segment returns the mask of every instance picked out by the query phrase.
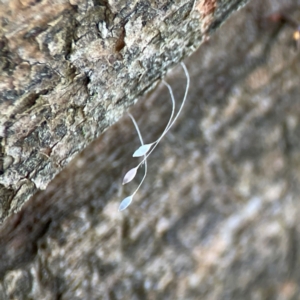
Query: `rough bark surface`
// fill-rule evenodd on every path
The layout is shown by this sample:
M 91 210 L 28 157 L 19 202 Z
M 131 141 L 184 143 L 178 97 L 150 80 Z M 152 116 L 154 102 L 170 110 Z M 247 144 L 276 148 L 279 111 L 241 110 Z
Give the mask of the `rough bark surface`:
M 216 34 L 186 61 L 192 80 L 187 103 L 178 122 L 149 159 L 149 175 L 131 206 L 121 214 L 117 211 L 119 203 L 134 190 L 138 180 L 121 188 L 122 177 L 137 161 L 130 156 L 140 143 L 129 117 L 122 118 L 81 153 L 49 184 L 46 190 L 37 192 L 23 207 L 19 213 L 11 215 L 0 228 L 0 299 L 50 299 L 127 299 L 288 300 L 300 299 L 300 170 L 300 63 L 300 51 L 293 47 L 294 28 L 275 17 L 274 12 L 282 11 L 295 20 L 300 22 L 300 0 L 252 0 L 245 8 L 234 14 Z M 154 141 L 162 131 L 171 113 L 171 104 L 168 90 L 161 83 L 155 91 L 132 107 L 131 113 L 136 117 L 146 142 Z M 171 71 L 165 79 L 173 86 L 177 104 L 182 98 L 186 81 L 180 66 Z
M 18 211 L 24 202 L 40 189 L 45 189 L 50 180 L 79 152 L 108 127 L 118 120 L 126 108 L 133 104 L 137 97 L 151 90 L 168 69 L 193 52 L 229 15 L 247 1 L 243 0 L 206 0 L 194 1 L 190 0 L 166 1 L 113 1 L 62 0 L 54 1 L 19 1 L 0 2 L 0 197 L 0 222 L 13 212 Z

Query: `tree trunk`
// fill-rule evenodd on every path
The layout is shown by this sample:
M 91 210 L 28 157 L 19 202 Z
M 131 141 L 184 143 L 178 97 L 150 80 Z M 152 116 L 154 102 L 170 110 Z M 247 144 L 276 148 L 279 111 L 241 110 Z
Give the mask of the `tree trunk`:
M 243 5 L 248 0 L 229 0 L 171 1 L 99 1 L 73 0 L 69 1 L 41 1 L 10 1 L 8 5 L 0 4 L 0 17 L 2 29 L 0 33 L 0 184 L 0 223 L 13 212 L 20 210 L 21 206 L 38 190 L 44 189 L 57 173 L 79 152 L 122 116 L 125 110 L 135 102 L 138 97 L 151 90 L 170 67 L 175 65 L 198 48 L 229 15 Z
M 148 174 L 144 183 L 127 210 L 118 213 L 119 202 L 133 192 L 143 174 L 142 169 L 137 173 L 138 179 L 122 187 L 122 178 L 125 172 L 136 165 L 138 159 L 131 156 L 133 152 L 141 143 L 129 117 L 122 118 L 76 156 L 51 182 L 45 190 L 39 191 L 25 204 L 20 212 L 11 215 L 0 228 L 0 299 L 74 300 L 91 299 L 148 299 L 229 300 L 278 299 L 291 300 L 300 298 L 300 200 L 300 101 L 300 52 L 297 46 L 297 25 L 300 21 L 300 0 L 252 0 L 247 6 L 234 15 L 195 53 L 185 61 L 191 77 L 188 99 L 180 117 L 148 160 Z M 139 124 L 145 142 L 154 142 L 163 131 L 171 112 L 171 103 L 168 89 L 160 83 L 157 88 L 130 109 Z M 179 65 L 164 78 L 173 88 L 178 109 L 186 86 L 186 79 Z

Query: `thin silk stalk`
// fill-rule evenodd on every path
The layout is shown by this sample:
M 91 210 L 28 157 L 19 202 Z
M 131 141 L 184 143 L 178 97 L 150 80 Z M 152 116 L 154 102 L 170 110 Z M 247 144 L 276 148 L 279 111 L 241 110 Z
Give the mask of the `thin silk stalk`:
M 128 114 L 132 121 L 135 127 L 139 137 L 141 144 L 142 145 L 144 145 L 143 139 L 139 129 L 138 125 L 135 120 L 133 116 L 129 113 Z M 145 168 L 145 172 L 143 177 L 140 183 L 137 188 L 133 193 L 132 196 L 134 196 L 139 189 L 142 184 L 144 181 L 146 177 L 147 173 L 147 158 L 145 154 L 144 156 Z
M 168 83 L 163 80 L 164 85 L 168 88 L 169 92 L 170 96 L 171 94 L 172 106 L 172 111 L 170 117 L 166 126 L 162 134 L 166 133 L 169 129 L 174 115 L 175 109 L 175 99 L 173 93 L 173 91 L 171 87 Z M 157 139 L 157 140 L 149 144 L 146 145 L 149 145 L 151 149 L 151 147 L 156 144 L 160 141 L 160 138 Z M 145 156 L 149 150 L 145 153 L 144 158 Z M 140 146 L 139 150 L 141 148 Z M 136 153 L 138 150 L 135 152 Z M 134 154 L 133 156 L 135 156 Z M 142 145 L 143 147 L 143 144 Z
M 187 80 L 187 82 L 184 97 L 180 107 L 176 115 L 168 128 L 167 126 L 166 128 L 158 140 L 156 141 L 154 146 L 147 155 L 145 155 L 143 160 L 138 164 L 137 168 L 147 159 L 157 146 L 160 141 L 165 135 L 173 125 L 177 119 L 181 112 L 185 103 L 187 96 L 189 88 L 190 83 L 190 79 L 188 71 L 184 63 L 182 62 L 181 64 L 186 76 Z M 172 102 L 174 101 L 174 97 L 172 92 L 171 94 Z
M 175 99 L 173 93 L 173 91 L 171 87 L 167 82 L 163 80 L 163 82 L 168 89 L 171 96 L 172 104 L 172 110 L 171 115 L 168 122 L 167 126 L 166 126 L 164 131 L 163 133 L 167 132 L 169 129 L 169 127 L 173 118 L 175 110 Z M 159 139 L 155 141 L 156 144 Z

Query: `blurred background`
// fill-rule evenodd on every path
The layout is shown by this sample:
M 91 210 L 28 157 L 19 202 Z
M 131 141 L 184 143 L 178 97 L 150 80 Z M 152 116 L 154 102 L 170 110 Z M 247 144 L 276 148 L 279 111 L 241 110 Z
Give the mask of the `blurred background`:
M 133 192 L 144 172 L 140 170 L 136 180 L 122 187 L 122 178 L 129 169 L 135 166 L 138 160 L 130 156 L 139 145 L 139 140 L 131 120 L 126 116 L 94 142 L 54 179 L 47 189 L 35 195 L 18 214 L 12 216 L 0 228 L 0 299 L 223 299 L 300 299 L 300 172 L 300 39 L 300 0 L 251 0 L 249 4 L 230 18 L 195 54 L 185 61 L 191 77 L 191 82 L 187 102 L 177 122 L 148 160 L 148 175 L 130 207 L 122 213 L 118 212 L 120 201 Z M 171 103 L 167 88 L 161 82 L 155 91 L 140 101 L 129 111 L 135 116 L 146 143 L 155 141 L 164 129 L 171 112 Z M 178 108 L 184 94 L 187 80 L 180 65 L 169 73 L 165 80 L 172 85 Z

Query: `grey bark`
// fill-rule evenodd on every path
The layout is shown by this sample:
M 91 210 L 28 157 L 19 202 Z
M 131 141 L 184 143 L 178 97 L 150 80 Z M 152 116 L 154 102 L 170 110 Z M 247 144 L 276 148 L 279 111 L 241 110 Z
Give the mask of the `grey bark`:
M 155 1 L 85 1 L 44 1 L 35 3 L 24 1 L 0 4 L 0 129 L 0 223 L 12 213 L 18 211 L 22 206 L 37 190 L 44 189 L 53 178 L 77 154 L 107 128 L 117 121 L 126 109 L 134 103 L 138 97 L 150 91 L 167 70 L 197 49 L 228 16 L 244 4 L 247 0 Z
M 123 174 L 137 163 L 131 154 L 140 144 L 129 117 L 124 117 L 92 143 L 58 174 L 45 190 L 37 192 L 19 213 L 11 215 L 0 229 L 0 299 L 139 299 L 270 300 L 292 300 L 300 298 L 300 204 L 299 200 L 300 190 L 300 107 L 299 103 L 300 87 L 300 52 L 293 47 L 293 34 L 296 29 L 285 23 L 271 22 L 269 16 L 277 12 L 284 12 L 299 23 L 300 19 L 300 0 L 253 0 L 246 7 L 230 18 L 216 34 L 185 62 L 192 78 L 187 104 L 179 120 L 149 159 L 149 175 L 130 207 L 122 213 L 117 212 L 119 202 L 132 192 L 138 181 L 122 187 L 121 183 Z M 171 111 L 170 97 L 166 88 L 161 83 L 156 90 L 132 107 L 131 112 L 137 119 L 146 142 L 154 141 L 164 129 Z M 182 97 L 186 82 L 180 66 L 172 70 L 165 79 L 172 85 L 178 105 Z

